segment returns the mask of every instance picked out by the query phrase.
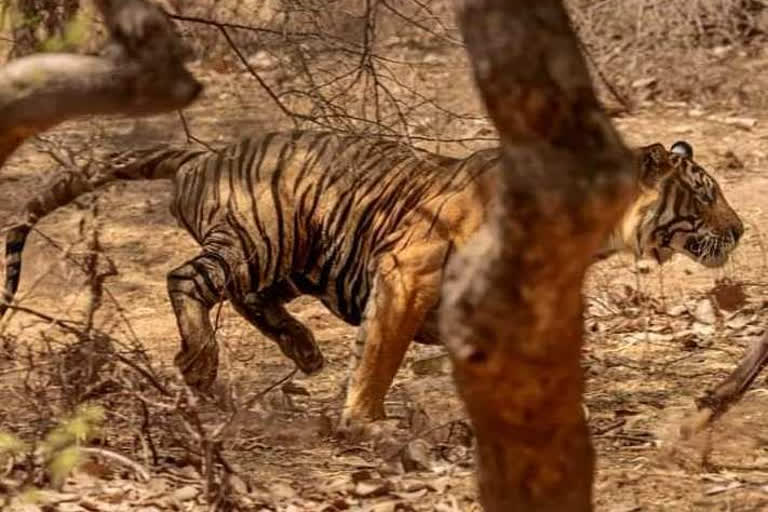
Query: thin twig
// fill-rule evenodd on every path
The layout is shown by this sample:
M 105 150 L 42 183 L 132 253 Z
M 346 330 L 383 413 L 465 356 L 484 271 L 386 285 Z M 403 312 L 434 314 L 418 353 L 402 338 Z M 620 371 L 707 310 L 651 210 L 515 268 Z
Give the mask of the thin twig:
M 421 439 L 430 434 L 436 431 L 454 424 L 463 422 L 467 422 L 467 418 L 459 418 L 450 420 L 420 432 L 411 437 L 404 442 L 388 456 L 384 457 L 384 460 L 388 461 L 393 459 L 397 456 L 412 442 L 416 440 Z
M 580 38 L 577 38 L 578 43 L 583 55 L 587 58 L 594 68 L 598 76 L 612 95 L 622 106 L 625 112 L 629 112 L 631 110 L 630 103 L 613 85 L 607 78 L 592 56 L 590 52 Z
M 601 436 L 611 431 L 621 427 L 626 424 L 626 418 L 620 418 L 615 421 L 601 427 L 596 427 L 592 428 L 592 436 Z
M 301 117 L 298 114 L 293 112 L 285 106 L 279 98 L 269 86 L 253 68 L 236 45 L 229 34 L 226 27 L 222 25 L 217 25 L 220 31 L 229 45 L 248 72 L 256 79 L 259 84 L 287 117 L 293 121 L 295 127 L 298 128 L 298 124 L 297 117 Z
M 298 367 L 294 367 L 293 370 L 284 377 L 271 385 L 265 389 L 250 396 L 245 399 L 244 403 L 243 408 L 247 410 L 258 400 L 264 396 L 271 391 L 275 389 L 293 378 L 298 371 Z
M 182 110 L 178 110 L 177 112 L 183 128 L 185 132 L 187 140 L 187 143 L 194 142 L 204 147 L 210 151 L 217 153 L 219 152 L 218 150 L 201 139 L 193 135 L 190 130 L 185 116 Z
M 150 478 L 150 472 L 140 464 L 120 454 L 103 448 L 87 447 L 80 447 L 80 452 L 87 454 L 99 456 L 108 459 L 112 460 L 130 468 L 137 474 L 142 481 L 148 481 Z

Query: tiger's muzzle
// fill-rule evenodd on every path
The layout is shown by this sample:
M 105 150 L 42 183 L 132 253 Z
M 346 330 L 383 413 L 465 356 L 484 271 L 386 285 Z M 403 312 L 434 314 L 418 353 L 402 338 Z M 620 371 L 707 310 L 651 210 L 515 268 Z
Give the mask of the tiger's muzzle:
M 736 223 L 721 232 L 698 235 L 690 235 L 686 240 L 683 247 L 685 252 L 693 259 L 703 265 L 709 268 L 717 268 L 723 266 L 728 260 L 731 253 L 737 246 L 740 239 L 744 232 L 744 226 L 739 218 Z

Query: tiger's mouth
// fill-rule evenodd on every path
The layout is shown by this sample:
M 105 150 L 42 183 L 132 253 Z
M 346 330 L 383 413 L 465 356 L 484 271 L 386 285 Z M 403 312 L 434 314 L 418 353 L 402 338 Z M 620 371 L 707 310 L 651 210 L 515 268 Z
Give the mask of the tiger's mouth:
M 731 240 L 724 237 L 705 235 L 703 236 L 692 236 L 687 239 L 684 244 L 684 250 L 692 259 L 708 268 L 715 268 L 723 266 L 728 260 L 731 250 L 735 247 L 735 243 Z

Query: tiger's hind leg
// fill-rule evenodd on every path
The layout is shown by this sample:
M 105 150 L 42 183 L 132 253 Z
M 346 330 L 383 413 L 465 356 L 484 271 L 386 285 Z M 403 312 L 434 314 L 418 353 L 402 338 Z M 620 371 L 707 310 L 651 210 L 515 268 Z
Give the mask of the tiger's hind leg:
M 439 300 L 443 267 L 447 248 L 444 243 L 434 242 L 410 247 L 399 252 L 386 254 L 379 259 L 374 278 L 374 283 L 365 311 L 364 318 L 355 343 L 362 351 L 348 386 L 347 396 L 339 427 L 340 433 L 354 435 L 366 431 L 369 422 L 385 418 L 384 399 L 402 362 L 408 346 L 423 326 L 430 310 L 436 306 Z
M 323 368 L 325 361 L 321 351 L 316 342 L 312 331 L 290 314 L 284 307 L 284 303 L 295 297 L 295 295 L 287 296 L 279 290 L 268 289 L 261 292 L 247 294 L 244 300 L 232 300 L 233 305 L 237 311 L 261 332 L 277 344 L 285 356 L 294 361 L 300 370 L 307 375 L 312 375 L 318 372 Z

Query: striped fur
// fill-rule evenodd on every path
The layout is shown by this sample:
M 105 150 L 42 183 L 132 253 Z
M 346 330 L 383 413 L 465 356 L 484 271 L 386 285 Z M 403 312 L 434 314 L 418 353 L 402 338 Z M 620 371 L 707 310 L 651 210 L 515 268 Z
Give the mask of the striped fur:
M 19 284 L 22 251 L 27 234 L 40 218 L 80 196 L 115 180 L 170 179 L 176 184 L 170 211 L 201 246 L 201 253 L 168 274 L 168 289 L 181 336 L 181 349 L 174 360 L 189 384 L 207 390 L 216 378 L 218 351 L 208 314 L 213 305 L 226 298 L 306 373 L 318 372 L 325 362 L 310 330 L 285 311 L 284 304 L 302 294 L 314 295 L 345 322 L 361 326 L 355 345 L 355 370 L 349 384 L 343 423 L 383 418 L 385 395 L 412 339 L 425 343 L 439 343 L 435 321 L 444 264 L 454 248 L 466 243 L 485 221 L 497 185 L 499 150 L 483 150 L 463 159 L 444 157 L 383 139 L 294 130 L 246 138 L 217 152 L 163 147 L 119 154 L 96 176 L 88 178 L 76 173 L 61 174 L 48 189 L 27 204 L 23 223 L 11 230 L 7 238 L 6 300 L 11 301 Z M 635 202 L 598 257 L 625 250 L 663 262 L 678 251 L 712 267 L 723 264 L 743 231 L 741 221 L 725 200 L 715 180 L 693 161 L 689 144 L 677 142 L 670 151 L 657 144 L 637 149 L 639 187 Z

